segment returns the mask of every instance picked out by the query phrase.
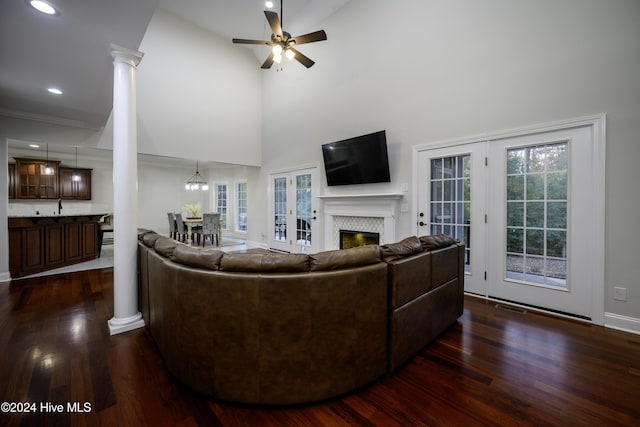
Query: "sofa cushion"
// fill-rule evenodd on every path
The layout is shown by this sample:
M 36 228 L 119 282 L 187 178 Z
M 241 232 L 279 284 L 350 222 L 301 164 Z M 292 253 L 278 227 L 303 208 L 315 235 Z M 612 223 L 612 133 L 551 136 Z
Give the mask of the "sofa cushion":
M 169 237 L 161 236 L 155 242 L 154 248 L 156 252 L 165 257 L 170 258 L 172 257 L 174 250 L 177 246 L 183 244 Z
M 448 246 L 455 243 L 459 242 L 459 240 L 445 234 L 438 234 L 436 235 L 432 235 L 420 236 L 419 239 L 421 241 L 423 249 L 427 251 Z
M 412 255 L 423 251 L 422 242 L 415 236 L 410 236 L 396 243 L 382 245 L 380 248 L 382 259 L 385 261 L 392 261 Z
M 309 269 L 309 260 L 307 254 L 290 254 L 268 253 L 227 253 L 222 257 L 221 264 L 221 270 L 226 271 L 249 272 L 262 272 L 266 273 L 275 272 L 307 272 Z
M 220 262 L 224 252 L 217 250 L 205 250 L 185 245 L 180 244 L 175 246 L 171 259 L 175 262 L 189 266 L 211 270 L 219 270 Z
M 142 228 L 138 228 L 137 231 L 137 236 L 139 241 L 142 241 L 143 236 L 148 233 L 153 231 L 151 230 Z
M 155 244 L 156 240 L 162 236 L 153 231 L 151 232 L 145 233 L 142 237 L 142 242 L 148 247 L 153 248 Z
M 336 270 L 362 266 L 373 264 L 381 261 L 380 256 L 379 245 L 366 245 L 347 249 L 331 250 L 309 255 L 310 267 L 310 271 L 319 271 Z

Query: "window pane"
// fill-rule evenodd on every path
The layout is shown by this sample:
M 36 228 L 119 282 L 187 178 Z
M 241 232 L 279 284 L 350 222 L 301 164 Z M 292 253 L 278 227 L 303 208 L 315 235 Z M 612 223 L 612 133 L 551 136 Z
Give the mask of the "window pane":
M 507 226 L 510 227 L 515 226 L 520 227 L 524 226 L 524 202 L 507 202 Z
M 516 253 L 524 253 L 524 240 L 523 236 L 524 230 L 520 228 L 507 228 L 507 252 Z
M 526 200 L 544 200 L 544 174 L 526 174 Z
M 532 255 L 544 255 L 544 230 L 534 230 L 526 229 L 526 253 Z
M 557 257 L 566 258 L 566 231 L 547 231 L 547 255 L 551 257 Z
M 507 176 L 507 200 L 524 200 L 524 175 L 516 175 L 512 176 Z
M 526 227 L 544 227 L 544 202 L 526 202 Z
M 567 225 L 567 202 L 548 202 L 547 213 L 547 228 L 557 228 L 566 229 Z
M 555 172 L 547 174 L 547 198 L 554 200 L 566 200 L 567 196 L 567 172 Z
M 530 147 L 526 149 L 527 162 L 526 173 L 541 172 L 545 172 L 545 162 L 546 146 L 542 146 L 540 147 Z
M 507 156 L 507 175 L 520 174 L 524 174 L 524 163 L 525 149 L 516 149 L 514 150 L 509 150 Z

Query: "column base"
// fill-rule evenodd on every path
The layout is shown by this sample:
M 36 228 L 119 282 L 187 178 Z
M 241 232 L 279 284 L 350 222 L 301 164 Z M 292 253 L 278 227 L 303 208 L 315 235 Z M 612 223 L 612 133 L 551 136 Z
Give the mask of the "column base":
M 111 335 L 127 332 L 131 330 L 140 328 L 145 326 L 144 320 L 140 312 L 139 312 L 134 315 L 126 318 L 118 318 L 114 317 L 108 321 L 109 330 Z

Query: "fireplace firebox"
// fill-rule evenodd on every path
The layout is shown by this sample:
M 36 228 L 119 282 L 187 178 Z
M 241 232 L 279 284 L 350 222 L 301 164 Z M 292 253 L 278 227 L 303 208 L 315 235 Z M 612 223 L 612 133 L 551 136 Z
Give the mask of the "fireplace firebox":
M 372 232 L 359 231 L 345 230 L 339 230 L 339 245 L 340 249 L 344 249 L 371 244 L 379 244 L 380 240 L 380 233 Z

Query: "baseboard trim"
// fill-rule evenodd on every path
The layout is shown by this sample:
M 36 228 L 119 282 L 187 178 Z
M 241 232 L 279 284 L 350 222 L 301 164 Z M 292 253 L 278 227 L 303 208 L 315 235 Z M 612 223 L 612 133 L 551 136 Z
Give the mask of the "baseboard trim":
M 11 281 L 11 276 L 9 272 L 5 272 L 7 273 L 0 273 L 0 283 L 7 282 Z
M 269 249 L 269 246 L 265 243 L 253 241 L 248 241 L 248 240 L 246 241 L 247 247 L 255 247 L 265 249 Z
M 640 319 L 621 315 L 613 313 L 605 313 L 604 318 L 604 326 L 610 328 L 639 335 L 640 335 Z

